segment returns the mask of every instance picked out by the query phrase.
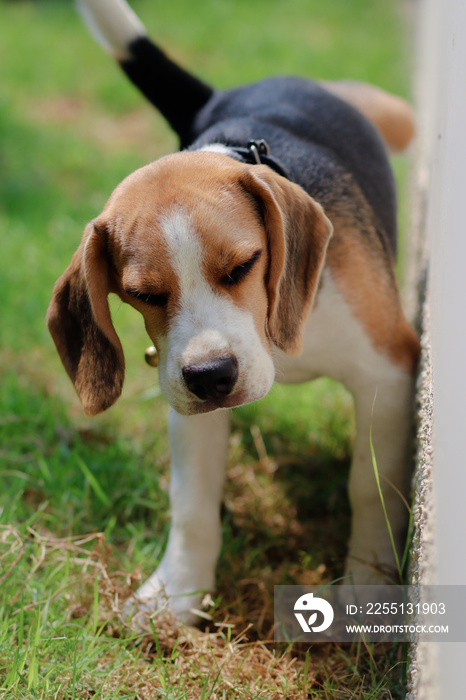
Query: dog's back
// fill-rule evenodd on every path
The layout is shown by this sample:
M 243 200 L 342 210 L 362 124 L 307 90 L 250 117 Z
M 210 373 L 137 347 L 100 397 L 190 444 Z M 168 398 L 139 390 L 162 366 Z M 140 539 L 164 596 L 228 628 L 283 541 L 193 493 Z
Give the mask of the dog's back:
M 330 206 L 335 196 L 340 199 L 345 196 L 343 185 L 352 188 L 354 179 L 375 215 L 378 228 L 385 232 L 393 252 L 396 248 L 396 208 L 395 185 L 384 144 L 376 128 L 356 109 L 315 82 L 295 77 L 273 77 L 254 84 L 214 94 L 196 116 L 193 127 L 193 143 L 189 148 L 196 148 L 217 142 L 238 148 L 250 139 L 264 138 L 270 146 L 271 151 L 284 166 L 290 178 L 326 207 Z

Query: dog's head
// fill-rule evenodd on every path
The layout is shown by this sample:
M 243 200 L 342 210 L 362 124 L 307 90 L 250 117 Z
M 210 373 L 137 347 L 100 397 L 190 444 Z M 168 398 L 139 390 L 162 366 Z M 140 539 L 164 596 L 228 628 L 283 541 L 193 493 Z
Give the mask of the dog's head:
M 319 205 L 299 187 L 264 166 L 249 166 L 217 153 L 187 152 L 168 156 L 133 173 L 117 187 L 100 216 L 86 227 L 82 241 L 67 270 L 57 281 L 47 316 L 48 325 L 62 360 L 89 416 L 111 407 L 121 393 L 124 375 L 124 352 L 111 320 L 107 297 L 111 291 L 142 313 L 148 334 L 158 351 L 161 388 L 172 406 L 181 414 L 194 414 L 245 403 L 264 397 L 274 380 L 273 345 L 293 354 L 301 352 L 303 324 L 312 304 L 332 227 Z

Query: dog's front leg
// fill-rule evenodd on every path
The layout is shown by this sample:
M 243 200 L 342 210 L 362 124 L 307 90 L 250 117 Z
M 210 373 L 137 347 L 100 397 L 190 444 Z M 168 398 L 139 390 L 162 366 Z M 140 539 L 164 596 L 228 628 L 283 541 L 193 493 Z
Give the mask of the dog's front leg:
M 221 545 L 221 532 L 220 509 L 222 498 L 227 454 L 229 427 L 229 410 L 223 410 L 192 416 L 181 416 L 171 409 L 169 423 L 171 454 L 170 502 L 171 508 L 171 524 L 166 551 L 158 568 L 136 593 L 134 607 L 147 614 L 155 613 L 167 600 L 171 610 L 187 624 L 194 624 L 199 618 L 193 610 L 198 609 L 206 592 L 213 589 L 215 581 L 215 568 Z
M 349 483 L 349 495 L 352 512 L 351 534 L 345 574 L 356 584 L 382 583 L 387 581 L 379 571 L 394 571 L 396 562 L 387 520 L 390 525 L 399 562 L 401 562 L 405 542 L 408 514 L 405 500 L 408 496 L 410 479 L 413 379 L 411 375 L 384 360 L 380 361 L 384 367 L 378 378 L 361 377 L 360 383 L 354 387 L 357 433 Z M 385 515 L 375 474 L 370 441 L 371 431 L 377 469 L 386 509 Z

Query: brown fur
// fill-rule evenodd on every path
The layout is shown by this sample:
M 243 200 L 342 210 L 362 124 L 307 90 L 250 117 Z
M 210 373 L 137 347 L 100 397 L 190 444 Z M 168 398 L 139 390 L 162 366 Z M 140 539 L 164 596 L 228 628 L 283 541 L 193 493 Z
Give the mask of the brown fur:
M 80 396 L 85 412 L 89 415 L 94 415 L 110 407 L 120 396 L 123 384 L 125 367 L 122 348 L 111 321 L 107 298 L 110 289 L 102 241 L 91 223 L 86 229 L 82 243 L 73 257 L 71 264 L 55 285 L 51 302 L 47 314 L 47 323 L 61 359 Z
M 375 86 L 365 83 L 354 81 L 341 81 L 329 82 L 323 81 L 322 85 L 330 92 L 353 106 L 368 118 L 379 131 L 390 150 L 396 152 L 404 150 L 412 140 L 415 130 L 415 123 L 412 109 L 406 101 Z
M 274 173 L 263 165 L 247 172 L 242 179 L 243 184 L 261 203 L 269 243 L 271 260 L 267 282 L 269 304 L 268 317 L 268 333 L 273 342 L 287 352 L 299 354 L 302 350 L 302 336 L 304 325 L 315 295 L 328 244 L 332 231 L 332 227 L 321 207 L 299 187 Z
M 403 315 L 398 291 L 386 269 L 375 261 L 369 250 L 361 244 L 359 232 L 351 231 L 336 224 L 335 229 L 335 243 L 328 248 L 328 265 L 332 271 L 334 280 L 352 309 L 354 314 L 362 324 L 374 347 L 389 356 L 393 363 L 405 367 L 410 373 L 415 374 L 419 357 L 419 340 Z

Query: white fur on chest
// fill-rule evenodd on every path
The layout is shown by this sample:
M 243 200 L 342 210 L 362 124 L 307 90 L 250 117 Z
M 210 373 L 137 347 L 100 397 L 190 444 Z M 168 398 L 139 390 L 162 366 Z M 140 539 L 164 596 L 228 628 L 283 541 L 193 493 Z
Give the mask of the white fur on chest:
M 363 326 L 353 313 L 351 308 L 336 285 L 329 270 L 325 270 L 322 276 L 322 283 L 316 303 L 307 320 L 304 333 L 304 348 L 302 354 L 298 356 L 288 355 L 278 349 L 273 352 L 276 371 L 275 381 L 282 383 L 302 383 L 325 375 L 343 383 L 352 392 L 357 391 L 363 377 L 386 376 L 392 373 L 398 374 L 399 370 L 394 368 L 392 363 L 387 356 L 377 351 L 372 344 Z

